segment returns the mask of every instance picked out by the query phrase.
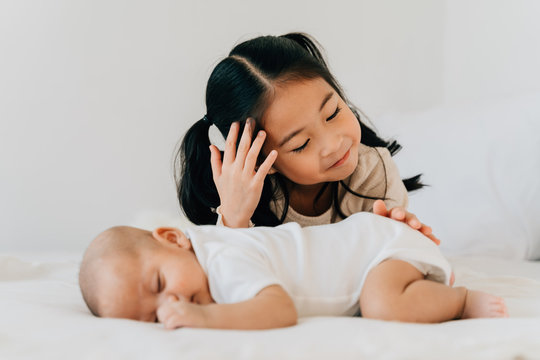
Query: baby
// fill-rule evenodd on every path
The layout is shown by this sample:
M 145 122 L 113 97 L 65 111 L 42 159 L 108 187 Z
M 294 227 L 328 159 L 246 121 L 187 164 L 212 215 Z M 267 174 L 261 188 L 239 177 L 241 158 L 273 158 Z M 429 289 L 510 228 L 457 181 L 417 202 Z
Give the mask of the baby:
M 419 232 L 402 223 L 369 213 L 357 213 L 338 223 L 301 228 L 297 223 L 289 223 L 275 227 L 236 229 L 206 225 L 192 228 L 183 232 L 178 229 L 162 227 L 151 232 L 131 227 L 114 227 L 100 234 L 86 250 L 81 266 L 79 277 L 82 294 L 93 315 L 163 323 L 166 328 L 193 327 L 232 329 L 266 329 L 294 325 L 301 316 L 326 315 L 352 315 L 359 312 L 366 318 L 415 322 L 438 322 L 455 319 L 508 316 L 503 299 L 483 292 L 451 287 L 453 281 L 450 265 L 433 242 Z

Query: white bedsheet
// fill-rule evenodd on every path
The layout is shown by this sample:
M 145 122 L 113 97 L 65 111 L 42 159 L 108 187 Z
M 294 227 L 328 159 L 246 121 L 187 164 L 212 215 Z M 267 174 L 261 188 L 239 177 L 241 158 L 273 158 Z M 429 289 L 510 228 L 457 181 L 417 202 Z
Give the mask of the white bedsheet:
M 145 358 L 170 359 L 451 359 L 540 359 L 540 262 L 512 261 L 490 258 L 476 258 L 456 257 L 450 259 L 456 275 L 456 284 L 490 292 L 505 297 L 511 317 L 507 319 L 484 319 L 455 321 L 433 325 L 397 323 L 345 317 L 315 317 L 301 319 L 297 326 L 267 331 L 232 331 L 197 329 L 164 330 L 161 325 L 116 319 L 101 319 L 91 316 L 81 298 L 76 279 L 80 254 L 14 255 L 0 255 L 0 359 L 122 359 Z

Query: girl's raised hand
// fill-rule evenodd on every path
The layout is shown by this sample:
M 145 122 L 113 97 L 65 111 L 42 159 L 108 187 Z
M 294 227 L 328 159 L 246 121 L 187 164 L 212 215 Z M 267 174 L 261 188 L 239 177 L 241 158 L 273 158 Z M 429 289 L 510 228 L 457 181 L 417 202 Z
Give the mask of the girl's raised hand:
M 381 200 L 376 200 L 373 206 L 373 213 L 379 215 L 391 218 L 392 219 L 403 222 L 410 226 L 412 228 L 419 231 L 438 245 L 440 244 L 440 240 L 432 234 L 432 230 L 431 227 L 421 223 L 414 214 L 411 213 L 400 207 L 395 207 L 389 210 L 387 210 L 385 203 Z
M 251 134 L 253 126 L 253 120 L 248 118 L 237 150 L 236 145 L 240 125 L 236 122 L 232 124 L 226 140 L 223 161 L 218 147 L 210 145 L 213 179 L 218 191 L 220 199 L 220 210 L 224 225 L 231 227 L 247 227 L 260 199 L 265 178 L 277 157 L 277 151 L 272 150 L 257 170 L 257 159 L 265 139 L 266 134 L 261 129 L 251 145 Z

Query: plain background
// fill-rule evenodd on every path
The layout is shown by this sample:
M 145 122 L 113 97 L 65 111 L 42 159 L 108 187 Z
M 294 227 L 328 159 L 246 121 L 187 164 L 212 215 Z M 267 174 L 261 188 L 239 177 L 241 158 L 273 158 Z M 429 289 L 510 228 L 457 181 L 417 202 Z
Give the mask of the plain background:
M 389 113 L 413 113 L 432 108 L 507 97 L 540 90 L 540 2 L 532 0 L 452 0 L 292 1 L 232 1 L 0 0 L 0 228 L 2 232 L 0 251 L 81 251 L 98 232 L 112 225 L 136 223 L 152 217 L 177 219 L 180 215 L 172 173 L 173 154 L 178 141 L 190 125 L 205 114 L 204 95 L 206 82 L 213 67 L 238 42 L 260 35 L 302 31 L 312 34 L 325 47 L 330 66 L 350 98 L 374 120 Z

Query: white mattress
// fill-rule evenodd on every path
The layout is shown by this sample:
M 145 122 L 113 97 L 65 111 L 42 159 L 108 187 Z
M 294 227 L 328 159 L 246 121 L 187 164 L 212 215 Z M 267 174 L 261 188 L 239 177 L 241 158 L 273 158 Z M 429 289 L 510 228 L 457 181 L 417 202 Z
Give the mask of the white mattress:
M 118 319 L 99 319 L 90 315 L 81 298 L 77 283 L 79 254 L 20 255 L 0 255 L 0 359 L 126 359 L 139 358 L 184 359 L 393 359 L 540 359 L 540 262 L 512 261 L 490 258 L 455 257 L 450 259 L 456 275 L 456 284 L 491 292 L 506 299 L 511 318 L 505 319 L 483 319 L 455 321 L 432 325 L 377 321 L 350 317 L 314 317 L 301 319 L 298 325 L 290 328 L 262 331 L 244 331 L 193 329 L 164 330 L 161 325 Z

